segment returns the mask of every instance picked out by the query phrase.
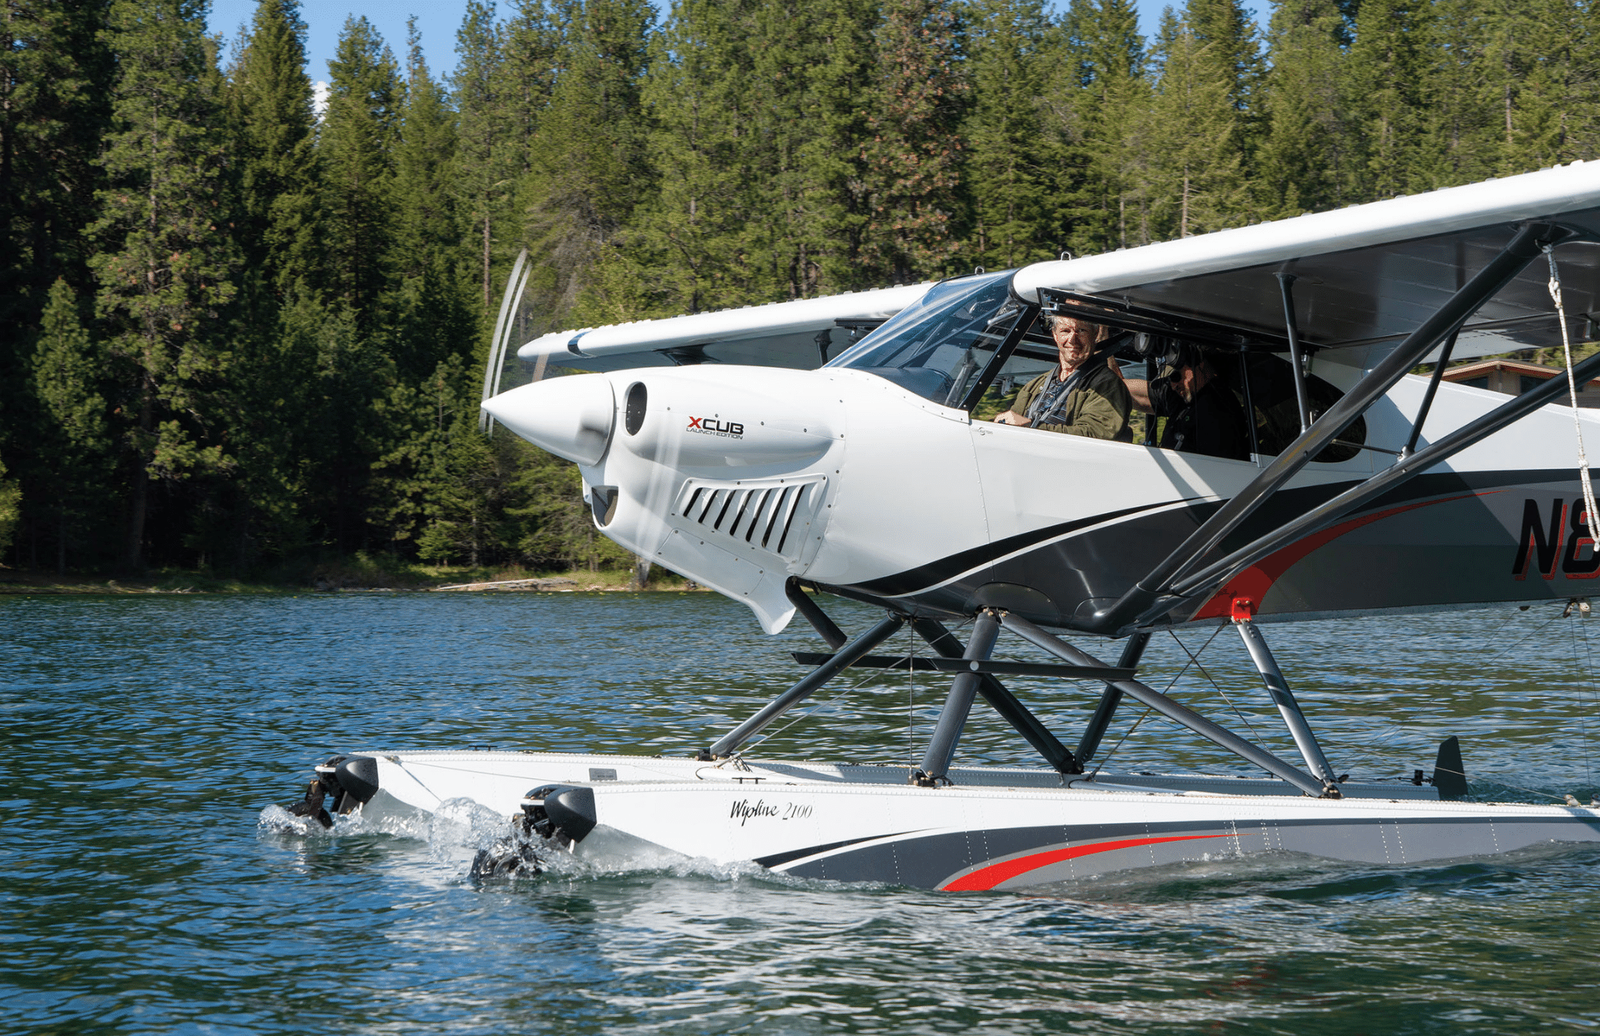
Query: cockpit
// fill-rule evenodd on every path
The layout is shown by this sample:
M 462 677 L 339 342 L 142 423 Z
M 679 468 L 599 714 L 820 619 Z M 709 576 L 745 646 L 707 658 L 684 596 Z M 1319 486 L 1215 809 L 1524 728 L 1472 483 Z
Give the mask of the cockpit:
M 1111 357 L 1129 386 L 1150 388 L 1185 369 L 1202 370 L 1216 381 L 1215 393 L 1230 405 L 1208 409 L 1205 420 L 1238 422 L 1223 435 L 1199 435 L 1186 448 L 1219 456 L 1229 455 L 1200 442 L 1232 441 L 1240 444 L 1231 454 L 1242 461 L 1248 454 L 1274 456 L 1301 432 L 1302 405 L 1311 420 L 1338 400 L 1342 393 L 1329 382 L 1306 373 L 1297 388 L 1286 342 L 1270 334 L 1131 307 L 1121 302 L 1065 290 L 1040 289 L 1040 303 L 1021 300 L 1012 292 L 1013 270 L 945 280 L 826 365 L 871 372 L 937 404 L 967 411 L 977 420 L 988 420 L 1006 410 L 1022 385 L 1055 367 L 1058 355 L 1045 318 L 1056 313 L 1103 325 L 1109 330 L 1091 362 L 1101 364 Z M 1148 402 L 1136 420 L 1135 443 L 1186 449 L 1182 436 L 1175 439 L 1159 407 L 1151 414 Z M 1365 441 L 1365 424 L 1358 421 L 1315 459 L 1335 463 L 1355 456 Z

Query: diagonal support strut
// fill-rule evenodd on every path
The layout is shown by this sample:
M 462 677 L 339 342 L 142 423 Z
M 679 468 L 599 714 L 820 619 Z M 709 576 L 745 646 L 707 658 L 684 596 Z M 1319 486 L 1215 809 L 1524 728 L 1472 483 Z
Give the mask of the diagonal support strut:
M 906 618 L 898 613 L 890 615 L 840 648 L 827 663 L 823 664 L 711 746 L 707 753 L 711 759 L 725 757 L 791 708 L 803 701 L 840 672 L 898 630 Z
M 1112 684 L 1121 694 L 1139 701 L 1177 723 L 1280 778 L 1310 796 L 1329 798 L 1342 798 L 1336 782 L 1316 779 L 1296 767 L 1194 712 L 1183 705 L 1137 680 L 1116 680 Z M 1100 664 L 1093 657 L 1070 645 L 1025 619 L 1012 613 L 1002 612 L 999 617 L 1002 624 L 1042 649 L 1073 664 L 1086 665 Z
M 1294 475 L 1368 409 L 1442 341 L 1540 255 L 1543 246 L 1573 237 L 1571 231 L 1546 222 L 1522 225 L 1507 246 L 1260 472 L 1252 482 L 1226 502 L 1161 562 L 1117 600 L 1074 625 L 1091 633 L 1114 634 L 1128 627 L 1151 623 L 1180 605 L 1183 598 L 1167 596 L 1174 583 L 1185 576 Z
M 1082 774 L 1084 768 L 1071 751 L 1025 706 L 995 676 L 984 674 L 977 691 L 1057 772 L 1068 775 Z M 914 629 L 943 657 L 956 658 L 965 655 L 965 649 L 951 632 L 934 619 L 916 618 L 911 621 Z

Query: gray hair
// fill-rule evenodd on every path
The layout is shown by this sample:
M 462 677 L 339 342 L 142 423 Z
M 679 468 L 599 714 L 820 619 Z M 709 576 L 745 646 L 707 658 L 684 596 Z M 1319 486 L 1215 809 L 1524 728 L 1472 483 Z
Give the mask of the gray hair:
M 1096 344 L 1105 340 L 1109 335 L 1111 329 L 1107 326 L 1075 315 L 1070 312 L 1058 312 L 1046 314 L 1047 327 L 1054 332 L 1060 321 L 1069 319 L 1084 325 L 1098 329 L 1094 339 Z

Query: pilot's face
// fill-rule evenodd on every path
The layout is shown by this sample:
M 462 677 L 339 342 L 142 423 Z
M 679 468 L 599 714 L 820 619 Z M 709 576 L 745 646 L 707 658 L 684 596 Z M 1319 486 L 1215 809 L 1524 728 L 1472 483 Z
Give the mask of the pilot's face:
M 1059 361 L 1064 372 L 1071 372 L 1087 360 L 1098 338 L 1099 325 L 1061 316 L 1052 322 L 1052 336 L 1058 349 Z

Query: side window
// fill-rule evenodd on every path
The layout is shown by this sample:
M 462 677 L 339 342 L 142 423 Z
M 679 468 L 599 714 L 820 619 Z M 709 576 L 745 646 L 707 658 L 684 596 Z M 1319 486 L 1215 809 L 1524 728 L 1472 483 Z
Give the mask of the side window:
M 1141 442 L 1162 448 L 1247 461 L 1252 453 L 1276 456 L 1300 435 L 1300 421 L 1292 368 L 1287 360 L 1271 353 L 1245 353 L 1175 338 L 1156 339 L 1139 351 L 1154 358 L 1153 365 L 1139 364 L 1125 372 L 1140 408 L 1146 414 Z M 1366 440 L 1365 421 L 1358 420 L 1313 460 L 1334 464 L 1355 457 Z M 1305 381 L 1313 420 L 1343 397 L 1339 389 L 1313 375 Z M 1151 365 L 1158 373 L 1151 379 L 1147 373 Z
M 1136 380 L 1129 383 L 1136 403 L 1146 414 L 1142 442 L 1160 448 L 1248 462 L 1254 446 L 1246 410 L 1237 353 L 1169 337 L 1147 342 L 1141 350 L 1155 361 L 1140 368 Z M 1155 377 L 1149 377 L 1150 367 L 1156 367 Z
M 1273 354 L 1258 353 L 1245 355 L 1244 368 L 1248 373 L 1251 402 L 1254 408 L 1258 452 L 1272 456 L 1282 451 L 1301 433 L 1292 367 L 1287 359 Z M 1324 463 L 1335 463 L 1349 460 L 1358 455 L 1366 439 L 1365 418 L 1360 418 L 1344 431 L 1339 438 L 1320 452 L 1313 460 Z M 1311 375 L 1305 381 L 1313 421 L 1342 398 L 1343 392 L 1324 379 Z
M 1043 330 L 1045 323 L 1042 319 L 1035 319 L 1018 345 L 1007 358 L 972 410 L 973 419 L 987 421 L 1011 408 L 1020 388 L 1039 375 L 1056 367 L 1057 351 L 1047 332 Z

